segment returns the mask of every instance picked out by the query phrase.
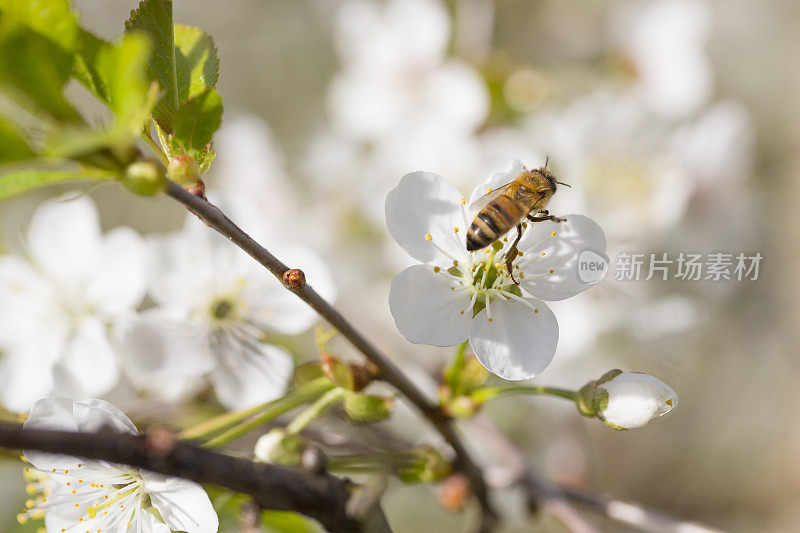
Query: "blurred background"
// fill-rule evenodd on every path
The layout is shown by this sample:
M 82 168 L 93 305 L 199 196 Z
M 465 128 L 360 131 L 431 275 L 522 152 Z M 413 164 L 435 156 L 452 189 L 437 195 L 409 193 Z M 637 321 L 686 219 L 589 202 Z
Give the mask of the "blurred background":
M 800 440 L 797 343 L 800 284 L 796 212 L 800 183 L 797 179 L 799 5 L 793 1 L 683 0 L 585 2 L 498 0 L 392 0 L 384 1 L 176 0 L 175 21 L 199 26 L 215 38 L 221 61 L 220 89 L 225 103 L 224 125 L 214 141 L 218 155 L 207 179 L 211 201 L 217 192 L 256 196 L 263 210 L 237 214 L 247 231 L 269 226 L 285 241 L 305 243 L 326 258 L 338 291 L 338 307 L 433 394 L 432 375 L 452 356 L 452 350 L 411 345 L 396 331 L 387 303 L 389 282 L 412 261 L 390 238 L 383 223 L 384 197 L 407 171 L 437 171 L 467 193 L 490 172 L 503 169 L 517 156 L 529 166 L 548 166 L 573 188 L 562 188 L 551 204 L 552 214 L 584 213 L 596 219 L 606 232 L 611 269 L 603 284 L 554 307 L 562 335 L 554 362 L 534 382 L 576 388 L 612 368 L 651 373 L 674 387 L 681 404 L 667 419 L 635 431 L 615 432 L 557 400 L 517 397 L 496 401 L 485 412 L 540 470 L 552 479 L 635 501 L 733 532 L 800 530 Z M 468 528 L 475 513 L 450 514 L 437 504 L 434 487 L 391 483 L 383 504 L 395 531 L 456 531 Z M 112 185 L 92 190 L 105 229 L 124 224 L 146 235 L 178 229 L 184 212 L 168 199 L 138 198 Z M 682 253 L 762 254 L 758 279 L 693 281 L 676 278 L 677 263 L 670 266 L 668 279 L 645 279 L 650 253 L 675 259 Z M 55 188 L 0 204 L 0 250 L 16 250 L 35 206 L 62 189 Z M 105 38 L 117 37 L 134 1 L 75 1 L 85 25 Z M 496 491 L 505 531 L 563 531 L 553 519 L 527 516 L 521 490 Z M 25 502 L 19 464 L 4 463 L 0 472 L 6 496 L 0 504 L 0 530 L 21 531 L 14 518 Z M 411 408 L 403 409 L 380 429 L 412 443 L 437 441 Z M 138 421 L 165 417 L 154 401 L 119 397 L 116 404 Z M 639 281 L 616 279 L 617 255 L 645 253 L 644 273 Z M 503 468 L 504 457 L 476 432 L 466 438 L 483 463 Z M 299 360 L 315 357 L 310 335 L 287 341 Z M 629 531 L 624 527 L 592 517 L 603 531 Z M 350 347 L 334 340 L 336 353 L 346 356 Z M 71 86 L 73 99 L 83 103 L 86 94 Z M 370 429 L 358 429 L 353 437 L 366 439 Z

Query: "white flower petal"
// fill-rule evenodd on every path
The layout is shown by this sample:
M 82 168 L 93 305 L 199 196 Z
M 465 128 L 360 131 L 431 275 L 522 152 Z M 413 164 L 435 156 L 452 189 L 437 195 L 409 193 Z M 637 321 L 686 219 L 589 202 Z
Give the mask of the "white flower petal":
M 78 426 L 73 413 L 73 401 L 69 399 L 56 397 L 46 397 L 38 400 L 34 403 L 23 426 L 24 429 L 44 429 L 51 430 L 78 431 Z M 67 469 L 75 467 L 79 462 L 75 457 L 45 453 L 31 450 L 25 450 L 24 455 L 33 466 L 44 471 L 49 471 L 53 468 L 60 469 Z
M 294 368 L 292 356 L 281 348 L 260 342 L 254 339 L 236 339 L 229 335 L 220 335 L 216 340 L 218 344 L 212 345 L 217 361 L 217 366 L 210 376 L 217 396 L 221 404 L 230 409 L 243 409 L 273 400 L 284 394 Z
M 99 431 L 105 428 L 110 428 L 115 431 L 124 433 L 137 434 L 138 432 L 132 421 L 118 408 L 114 405 L 104 400 L 98 399 L 88 399 L 74 402 L 73 408 L 74 418 L 79 432 L 94 432 Z
M 170 533 L 171 531 L 170 527 L 159 519 L 152 513 L 146 510 L 137 514 L 137 519 L 140 521 L 141 533 Z
M 101 395 L 109 391 L 117 382 L 119 375 L 119 370 L 115 352 L 110 342 L 106 328 L 103 323 L 93 317 L 89 317 L 81 322 L 64 347 L 63 352 L 58 364 L 72 382 L 69 389 L 72 395 L 91 396 Z
M 95 268 L 101 241 L 100 227 L 97 211 L 92 201 L 86 196 L 73 199 L 62 198 L 48 201 L 39 206 L 33 216 L 28 233 L 28 248 L 33 259 L 51 276 L 63 282 L 74 285 L 78 281 L 85 281 Z
M 143 469 L 140 474 L 145 484 L 145 488 L 153 504 L 170 529 L 190 533 L 216 533 L 220 522 L 207 494 L 200 485 L 191 481 L 174 477 L 166 477 Z
M 629 372 L 623 372 L 606 383 L 599 386 L 608 393 L 608 403 L 606 407 L 600 414 L 601 418 L 617 426 L 627 429 L 642 427 L 654 418 L 665 415 L 677 406 L 678 398 L 674 390 L 662 381 L 646 374 Z
M 181 320 L 174 320 L 155 309 L 141 314 L 119 325 L 115 332 L 118 340 L 121 363 L 127 376 L 136 388 L 164 399 L 175 400 L 197 384 L 198 379 L 212 370 L 216 363 L 210 352 L 208 341 L 208 333 L 193 323 Z
M 52 393 L 53 385 L 52 369 L 53 361 L 57 355 L 57 348 L 48 349 L 44 355 L 38 346 L 28 343 L 13 348 L 5 351 L 0 358 L 0 403 L 9 410 L 20 412 L 25 412 L 33 405 L 36 400 Z
M 88 283 L 86 297 L 104 312 L 113 317 L 136 308 L 144 297 L 147 286 L 146 250 L 142 239 L 135 231 L 127 227 L 117 227 L 106 234 L 103 239 L 99 254 L 97 267 Z
M 491 372 L 506 380 L 520 380 L 532 378 L 547 367 L 555 354 L 559 332 L 556 317 L 544 302 L 531 298 L 527 299 L 539 312 L 516 300 L 501 301 L 497 297 L 491 302 L 492 322 L 488 320 L 486 309 L 482 310 L 472 321 L 469 337 L 471 346 L 478 360 Z
M 393 279 L 391 285 L 389 299 L 390 309 L 398 329 L 410 342 L 438 346 L 453 346 L 466 340 L 468 336 L 472 317 L 472 310 L 467 308 L 471 297 L 467 291 L 452 291 L 450 282 L 442 276 L 433 272 L 432 268 L 424 265 L 416 265 L 406 269 Z
M 470 133 L 482 124 L 486 118 L 489 107 L 489 99 L 484 81 L 472 68 L 461 62 L 451 61 L 444 65 L 431 76 L 427 92 L 428 104 L 433 115 L 429 120 L 441 115 L 446 124 L 451 124 L 451 134 Z
M 583 251 L 591 251 L 604 257 L 606 247 L 604 231 L 590 218 L 580 215 L 571 214 L 564 217 L 567 221 L 559 223 L 546 222 L 530 223 L 518 246 L 524 255 L 516 260 L 515 265 L 519 265 L 524 277 L 517 276 L 521 287 L 533 296 L 546 300 L 562 300 L 580 293 L 599 281 L 584 282 L 579 275 L 579 257 Z
M 386 222 L 387 229 L 394 239 L 408 254 L 424 263 L 438 262 L 447 264 L 449 260 L 437 250 L 435 246 L 424 237 L 428 234 L 432 236 L 436 245 L 448 252 L 454 259 L 466 256 L 466 246 L 463 239 L 467 229 L 463 227 L 462 202 L 463 196 L 452 185 L 439 175 L 425 172 L 413 172 L 404 176 L 396 188 L 387 195 L 385 206 Z M 460 227 L 460 233 L 454 233 L 454 227 Z

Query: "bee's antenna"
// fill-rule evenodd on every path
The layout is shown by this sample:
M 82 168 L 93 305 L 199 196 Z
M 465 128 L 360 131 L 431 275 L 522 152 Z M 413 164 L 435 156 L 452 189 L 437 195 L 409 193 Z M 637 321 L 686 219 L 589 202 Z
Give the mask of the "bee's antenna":
M 571 188 L 571 185 L 570 185 L 564 182 L 558 181 L 557 182 L 557 183 Z
M 544 167 L 547 168 L 549 161 L 549 156 L 550 155 L 546 156 L 546 159 Z

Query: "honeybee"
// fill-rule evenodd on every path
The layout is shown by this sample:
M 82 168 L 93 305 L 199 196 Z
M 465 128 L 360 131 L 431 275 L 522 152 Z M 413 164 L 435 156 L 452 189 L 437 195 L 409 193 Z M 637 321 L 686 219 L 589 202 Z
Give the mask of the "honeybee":
M 516 225 L 517 236 L 506 255 L 506 267 L 514 282 L 518 284 L 513 275 L 512 263 L 518 255 L 516 247 L 522 235 L 523 229 L 522 223 L 526 218 L 532 222 L 552 221 L 561 223 L 565 220 L 551 215 L 545 208 L 557 189 L 557 184 L 569 185 L 556 180 L 547 168 L 543 167 L 531 170 L 524 169 L 513 181 L 489 192 L 472 203 L 470 207 L 477 212 L 474 219 L 467 232 L 466 247 L 469 252 L 484 248 L 502 237 Z

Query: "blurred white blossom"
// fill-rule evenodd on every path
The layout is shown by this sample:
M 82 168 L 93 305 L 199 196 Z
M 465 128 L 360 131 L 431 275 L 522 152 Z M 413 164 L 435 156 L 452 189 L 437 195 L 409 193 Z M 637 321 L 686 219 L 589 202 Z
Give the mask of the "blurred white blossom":
M 29 256 L 8 255 L 0 257 L 0 348 L 4 354 L 0 361 L 0 401 L 7 409 L 26 411 L 37 398 L 54 393 L 75 397 L 105 394 L 118 380 L 118 365 L 109 328 L 117 321 L 135 310 L 146 293 L 146 253 L 140 237 L 130 228 L 118 227 L 102 235 L 95 205 L 87 196 L 72 200 L 60 199 L 48 201 L 36 209 L 28 231 L 26 247 Z
M 109 533 L 131 531 L 142 533 L 168 533 L 172 530 L 194 533 L 215 533 L 218 529 L 218 518 L 207 495 L 200 485 L 182 478 L 170 477 L 131 467 L 100 461 L 26 450 L 24 456 L 35 469 L 48 476 L 47 489 L 24 514 L 34 516 L 44 512 L 45 525 L 49 533 L 88 531 Z M 35 402 L 24 425 L 24 429 L 45 429 L 81 432 L 113 431 L 137 435 L 137 429 L 127 416 L 111 403 L 95 399 L 77 401 L 56 397 L 46 397 Z
M 150 293 L 158 306 L 124 325 L 121 334 L 128 373 L 137 387 L 168 397 L 180 394 L 204 375 L 210 380 L 221 403 L 230 409 L 245 408 L 281 397 L 293 372 L 293 359 L 286 350 L 268 342 L 270 333 L 297 334 L 307 330 L 317 319 L 316 313 L 277 281 L 249 256 L 209 229 L 193 217 L 189 217 L 182 231 L 153 241 L 151 269 L 153 273 Z M 297 247 L 284 249 L 284 260 L 302 267 L 309 281 L 322 296 L 329 299 L 335 297 L 335 289 L 325 267 L 312 251 Z
M 584 250 L 605 253 L 605 238 L 601 229 L 591 220 L 579 215 L 568 215 L 563 223 L 544 222 L 531 225 L 525 232 L 518 246 L 524 255 L 515 262 L 518 287 L 505 270 L 503 256 L 509 246 L 507 237 L 497 243 L 498 247 L 467 253 L 465 237 L 475 213 L 467 208 L 467 199 L 439 175 L 425 172 L 416 172 L 405 176 L 386 199 L 386 223 L 390 234 L 405 251 L 423 264 L 409 267 L 393 280 L 389 297 L 390 309 L 400 332 L 411 342 L 439 346 L 453 346 L 468 339 L 478 360 L 490 371 L 506 379 L 515 380 L 531 378 L 543 370 L 552 360 L 558 339 L 558 326 L 555 316 L 541 299 L 561 300 L 579 293 L 592 285 L 579 280 L 577 256 Z M 515 160 L 507 170 L 494 173 L 472 193 L 472 199 L 479 197 L 490 187 L 494 189 L 511 181 L 522 171 L 522 164 Z
M 473 69 L 464 63 L 446 58 L 446 50 L 450 36 L 450 21 L 444 5 L 437 0 L 390 0 L 383 5 L 363 0 L 347 0 L 339 10 L 335 38 L 343 65 L 342 71 L 334 78 L 329 91 L 329 112 L 336 130 L 357 140 L 374 140 L 400 131 L 408 124 L 421 120 L 446 126 L 453 132 L 471 131 L 482 123 L 488 110 L 488 96 L 483 81 Z
M 633 63 L 635 80 L 634 94 L 642 100 L 649 110 L 666 119 L 682 119 L 698 111 L 709 99 L 713 90 L 712 68 L 705 49 L 711 28 L 711 7 L 705 0 L 657 0 L 640 2 L 622 11 L 616 24 L 612 25 L 613 37 L 622 51 Z

